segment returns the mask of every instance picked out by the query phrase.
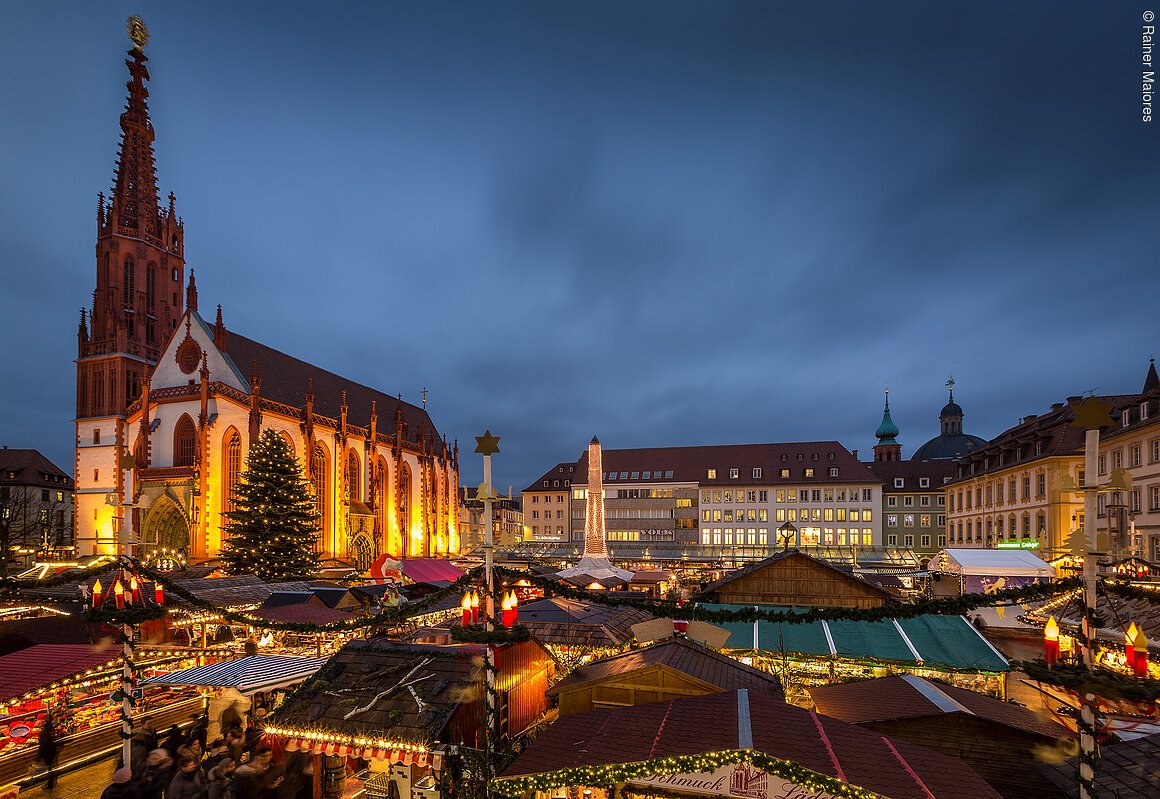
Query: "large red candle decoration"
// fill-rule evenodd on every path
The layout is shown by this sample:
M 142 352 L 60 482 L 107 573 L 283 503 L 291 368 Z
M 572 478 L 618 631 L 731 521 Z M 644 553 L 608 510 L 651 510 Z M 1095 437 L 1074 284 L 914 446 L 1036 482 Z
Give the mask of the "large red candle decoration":
M 99 579 L 99 577 L 95 582 L 92 588 L 92 607 L 95 608 L 99 606 L 101 600 L 103 588 Z
M 480 599 L 479 593 L 475 591 L 472 591 L 471 596 L 471 615 L 472 623 L 475 624 L 479 623 Z
M 1134 643 L 1137 631 L 1137 627 L 1133 621 L 1129 626 L 1125 633 L 1125 647 L 1126 665 L 1129 670 L 1134 670 L 1134 664 L 1135 654 Z
M 155 584 L 155 602 L 159 605 L 164 605 L 164 592 L 162 584 L 158 581 Z
M 114 584 L 113 592 L 117 609 L 123 610 L 125 606 L 125 594 L 124 587 L 119 579 Z
M 1058 622 L 1050 615 L 1049 619 L 1045 626 L 1044 634 L 1045 656 L 1045 661 L 1049 667 L 1057 662 L 1060 653 L 1059 632 Z
M 470 590 L 463 595 L 461 603 L 462 617 L 461 626 L 466 627 L 470 625 L 472 616 L 471 594 Z
M 518 606 L 519 600 L 517 593 L 513 590 L 511 593 L 511 605 L 513 626 L 518 623 L 518 614 L 519 610 Z
M 132 575 L 130 579 L 130 598 L 131 602 L 141 603 L 141 596 L 138 581 L 136 575 Z
M 502 623 L 505 628 L 511 628 L 514 622 L 513 617 L 514 615 L 512 607 L 512 598 L 510 594 L 504 594 L 501 602 L 502 618 Z
M 1133 663 L 1133 670 L 1136 677 L 1147 677 L 1149 664 L 1148 655 L 1148 642 L 1146 636 L 1141 628 L 1137 628 L 1136 635 L 1133 641 L 1134 654 Z

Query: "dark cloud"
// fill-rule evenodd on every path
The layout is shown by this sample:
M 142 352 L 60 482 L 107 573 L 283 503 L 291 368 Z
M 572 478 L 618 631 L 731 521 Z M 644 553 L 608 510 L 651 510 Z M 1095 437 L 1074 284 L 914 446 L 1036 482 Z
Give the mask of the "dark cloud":
M 205 308 L 223 303 L 228 327 L 415 402 L 425 385 L 440 429 L 463 443 L 489 427 L 504 437 L 496 480 L 520 488 L 558 460 L 574 458 L 594 432 L 611 447 L 830 438 L 868 452 L 887 382 L 906 452 L 936 433 L 947 373 L 955 373 L 968 430 L 987 437 L 1070 393 L 1133 390 L 1140 382 L 1157 333 L 1156 131 L 1138 121 L 1138 8 L 1117 4 L 977 3 L 958 7 L 894 0 L 889 3 L 619 3 L 408 6 L 283 4 L 277 13 L 212 3 L 150 11 L 152 92 L 161 192 L 176 191 Z M 42 448 L 63 467 L 70 463 L 76 316 L 92 291 L 95 193 L 109 186 L 123 92 L 123 20 L 134 8 L 77 3 L 9 8 L 0 74 L 7 123 L 1 131 L 0 262 L 10 355 L 0 362 L 0 443 Z M 464 482 L 478 481 L 478 466 L 466 442 Z

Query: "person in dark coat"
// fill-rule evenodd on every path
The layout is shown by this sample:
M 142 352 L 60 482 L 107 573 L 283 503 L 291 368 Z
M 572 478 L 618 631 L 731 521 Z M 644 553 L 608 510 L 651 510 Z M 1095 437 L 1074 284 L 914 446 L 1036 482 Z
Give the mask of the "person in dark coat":
M 185 739 L 176 723 L 169 727 L 166 739 L 161 747 L 169 752 L 170 758 L 175 761 L 178 755 L 178 751 L 185 742 Z
M 234 782 L 236 799 L 275 799 L 275 792 L 282 782 L 282 776 L 274 777 L 271 767 L 272 759 L 272 752 L 268 749 L 258 749 L 248 762 L 241 766 L 235 771 Z
M 160 748 L 150 753 L 147 759 L 145 768 L 138 777 L 138 783 L 142 799 L 160 799 L 173 778 L 174 762 L 166 749 Z
M 59 745 L 56 739 L 55 726 L 52 715 L 48 714 L 40 733 L 38 744 L 38 756 L 48 772 L 47 789 L 51 790 L 55 788 L 57 774 L 53 771 L 59 751 Z
M 195 740 L 200 743 L 200 751 L 204 753 L 206 749 L 208 734 L 209 721 L 208 710 L 205 710 L 197 719 L 187 734 L 187 741 L 191 742 Z
M 134 780 L 132 771 L 128 767 L 123 767 L 114 772 L 112 784 L 105 788 L 101 795 L 100 799 L 142 799 L 138 783 Z
M 180 759 L 177 771 L 168 788 L 165 799 L 204 799 L 207 793 L 207 786 L 203 780 L 198 767 L 198 761 L 194 756 L 186 755 Z

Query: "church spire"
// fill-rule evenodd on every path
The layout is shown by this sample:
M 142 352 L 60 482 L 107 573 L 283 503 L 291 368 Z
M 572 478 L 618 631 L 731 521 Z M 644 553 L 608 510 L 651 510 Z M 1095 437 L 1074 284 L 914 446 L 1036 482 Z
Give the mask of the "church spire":
M 874 433 L 879 442 L 874 448 L 874 454 L 876 462 L 901 460 L 901 446 L 896 440 L 899 430 L 896 424 L 892 421 L 889 404 L 889 388 L 885 389 L 885 404 L 882 422 Z
M 1149 366 L 1143 388 L 1143 393 L 1148 393 L 1160 389 L 1160 376 L 1158 376 L 1154 358 L 1150 358 Z
M 130 74 L 125 110 L 120 117 L 121 136 L 111 201 L 112 211 L 112 223 L 118 230 L 136 232 L 139 237 L 156 241 L 160 238 L 161 220 L 153 149 L 154 129 L 149 116 L 147 100 L 149 92 L 146 83 L 150 78 L 147 66 L 148 58 L 142 49 L 148 40 L 148 34 L 139 18 L 129 18 L 130 36 L 135 43 L 125 62 Z

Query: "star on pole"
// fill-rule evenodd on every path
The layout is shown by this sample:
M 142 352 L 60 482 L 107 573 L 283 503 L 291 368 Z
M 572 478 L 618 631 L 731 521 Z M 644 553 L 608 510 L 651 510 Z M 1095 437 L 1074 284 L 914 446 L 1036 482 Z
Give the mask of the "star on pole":
M 495 454 L 500 451 L 498 444 L 501 438 L 490 434 L 490 430 L 486 430 L 483 436 L 474 437 L 477 442 L 477 446 L 474 451 L 485 456 Z
M 1073 406 L 1074 419 L 1077 426 L 1087 430 L 1093 430 L 1112 425 L 1112 420 L 1110 415 L 1113 405 L 1097 397 L 1092 396 L 1087 398 L 1080 403 Z

